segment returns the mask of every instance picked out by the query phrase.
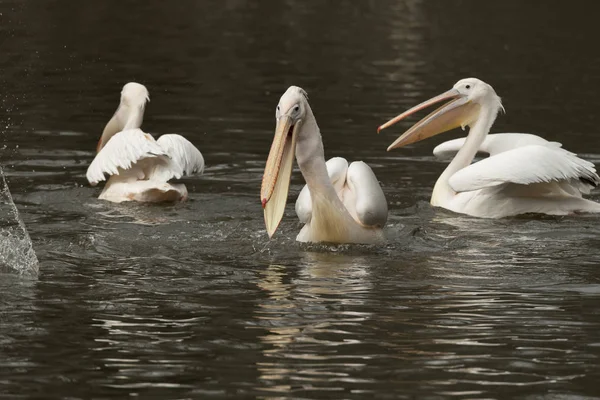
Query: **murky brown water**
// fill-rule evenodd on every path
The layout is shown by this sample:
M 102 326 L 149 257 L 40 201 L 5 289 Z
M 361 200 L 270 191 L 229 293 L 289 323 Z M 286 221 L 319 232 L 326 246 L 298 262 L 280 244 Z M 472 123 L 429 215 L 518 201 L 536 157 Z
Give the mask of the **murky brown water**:
M 563 2 L 399 1 L 328 2 L 272 1 L 60 1 L 0 2 L 2 160 L 13 196 L 31 236 L 40 262 L 39 279 L 30 281 L 11 274 L 0 275 L 0 398 L 288 398 L 588 398 L 600 396 L 600 217 L 594 216 L 559 218 L 519 218 L 494 221 L 471 219 L 429 207 L 432 186 L 445 165 L 430 154 L 435 144 L 457 133 L 387 154 L 385 148 L 407 124 L 377 137 L 375 127 L 396 113 L 446 89 L 461 77 L 476 76 L 491 83 L 502 97 L 508 114 L 500 116 L 494 130 L 538 133 L 600 164 L 597 100 L 600 78 L 595 14 Z M 305 87 L 323 134 L 326 153 L 369 162 L 382 182 L 391 207 L 387 246 L 302 246 L 293 241 L 299 229 L 291 204 L 274 241 L 266 239 L 258 192 L 274 126 L 274 107 L 289 84 Z M 95 199 L 101 190 L 89 187 L 84 177 L 103 127 L 117 106 L 121 85 L 133 79 L 148 86 L 151 96 L 143 128 L 149 132 L 181 132 L 202 150 L 208 167 L 204 176 L 187 179 L 191 199 L 187 204 L 154 206 L 134 204 L 113 205 Z M 291 197 L 295 198 L 302 184 L 300 173 L 294 173 Z

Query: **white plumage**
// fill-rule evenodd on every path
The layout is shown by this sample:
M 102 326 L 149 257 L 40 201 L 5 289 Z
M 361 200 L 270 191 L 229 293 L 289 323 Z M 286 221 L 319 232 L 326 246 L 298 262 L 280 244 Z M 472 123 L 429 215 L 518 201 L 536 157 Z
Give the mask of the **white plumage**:
M 377 178 L 369 166 L 361 161 L 352 162 L 350 166 L 345 158 L 335 157 L 328 160 L 326 164 L 328 175 L 338 197 L 354 220 L 364 226 L 384 226 L 387 220 L 387 204 Z M 301 191 L 295 204 L 295 210 L 301 222 L 305 224 L 310 223 L 312 215 L 312 201 L 308 185 L 305 185 Z
M 292 86 L 282 96 L 276 111 L 277 127 L 263 176 L 261 195 L 268 235 L 272 236 L 283 216 L 286 203 L 294 156 L 307 184 L 302 190 L 296 202 L 296 211 L 300 220 L 304 225 L 297 237 L 297 241 L 306 242 L 359 243 L 377 243 L 383 240 L 382 229 L 387 220 L 387 202 L 378 181 L 370 167 L 363 162 L 354 162 L 349 165 L 345 159 L 337 157 L 325 162 L 323 145 L 320 132 L 313 113 L 308 103 L 306 92 L 300 88 Z
M 430 204 L 458 212 L 480 217 L 496 218 L 529 213 L 540 213 L 554 215 L 563 215 L 578 212 L 600 212 L 600 204 L 583 198 L 582 194 L 587 194 L 600 183 L 600 179 L 593 164 L 562 148 L 560 143 L 550 142 L 533 134 L 511 133 L 487 135 L 502 105 L 499 98 L 491 86 L 475 78 L 468 78 L 460 81 L 449 91 L 417 106 L 382 125 L 383 129 L 422 109 L 445 100 L 452 100 L 413 126 L 392 144 L 388 149 L 412 143 L 460 126 L 470 126 L 468 137 L 442 143 L 434 149 L 434 154 L 441 158 L 455 155 L 454 159 L 436 182 Z M 471 164 L 477 152 L 489 153 L 489 157 Z
M 187 199 L 187 190 L 184 184 L 168 183 L 172 179 L 178 179 L 184 176 L 204 172 L 204 159 L 199 150 L 185 138 L 176 134 L 164 134 L 157 141 L 149 134 L 138 128 L 142 121 L 145 102 L 148 98 L 147 90 L 143 86 L 136 83 L 128 83 L 123 89 L 121 103 L 116 113 L 106 127 L 98 146 L 99 151 L 89 167 L 86 176 L 92 187 L 110 176 L 99 198 L 113 202 L 132 201 L 150 202 L 179 201 Z
M 452 175 L 449 180 L 450 186 L 457 192 L 471 191 L 510 183 L 521 185 L 540 183 L 562 182 L 579 185 L 582 179 L 589 182 L 598 183 L 598 176 L 592 163 L 581 159 L 575 155 L 561 148 L 538 145 L 529 145 L 499 153 L 464 168 Z
M 500 133 L 496 134 L 490 134 L 486 136 L 483 142 L 479 147 L 478 152 L 486 153 L 493 156 L 502 152 L 530 145 L 541 145 L 549 147 L 562 147 L 561 143 L 555 142 L 551 142 L 537 135 L 526 133 Z M 444 142 L 434 148 L 433 153 L 437 158 L 444 159 L 454 157 L 463 146 L 467 138 L 465 137 Z

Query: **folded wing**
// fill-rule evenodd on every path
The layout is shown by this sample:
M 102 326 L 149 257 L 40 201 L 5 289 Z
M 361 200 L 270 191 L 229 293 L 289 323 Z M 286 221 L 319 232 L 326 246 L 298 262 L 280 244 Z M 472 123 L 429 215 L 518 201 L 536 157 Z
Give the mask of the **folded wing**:
M 354 162 L 349 165 L 345 158 L 335 157 L 326 162 L 327 172 L 337 194 L 349 213 L 355 221 L 366 227 L 383 227 L 387 220 L 388 212 L 386 199 L 378 180 L 369 166 L 362 161 Z M 310 222 L 312 215 L 312 205 L 310 192 L 306 184 L 301 191 L 296 202 L 295 209 L 300 221 L 304 223 Z
M 500 153 L 522 147 L 532 145 L 539 145 L 560 148 L 561 144 L 557 142 L 550 142 L 543 138 L 536 135 L 524 133 L 501 133 L 497 134 L 492 134 L 488 135 L 477 151 L 487 153 L 493 156 Z M 433 153 L 437 158 L 445 159 L 453 157 L 465 143 L 466 137 L 444 142 L 434 148 Z
M 360 224 L 366 227 L 383 227 L 387 220 L 388 214 L 387 201 L 378 180 L 370 167 L 365 163 L 361 161 L 357 161 L 350 164 L 347 175 L 347 191 L 353 194 L 350 197 L 345 194 L 344 203 L 351 213 Z M 346 196 L 353 200 L 353 204 L 349 204 L 346 200 Z
M 556 146 L 540 145 L 530 145 L 505 151 L 470 165 L 454 174 L 449 181 L 450 186 L 457 192 L 471 191 L 509 183 L 523 185 L 538 183 L 567 183 L 582 192 L 589 192 L 590 188 L 594 187 L 600 183 L 600 179 L 592 163 L 579 158 L 574 154 Z

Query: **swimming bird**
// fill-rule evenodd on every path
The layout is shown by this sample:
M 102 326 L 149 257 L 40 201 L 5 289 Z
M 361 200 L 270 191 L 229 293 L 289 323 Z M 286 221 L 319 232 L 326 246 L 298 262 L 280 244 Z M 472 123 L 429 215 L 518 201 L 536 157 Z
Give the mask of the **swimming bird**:
M 97 154 L 88 169 L 86 176 L 92 187 L 106 179 L 106 175 L 110 176 L 99 198 L 117 203 L 125 201 L 156 202 L 179 201 L 187 199 L 188 191 L 183 183 L 168 183 L 172 179 L 178 179 L 185 175 L 190 175 L 204 172 L 204 159 L 199 150 L 185 138 L 176 134 L 161 135 L 157 141 L 149 134 L 139 129 L 142 124 L 146 102 L 150 100 L 148 90 L 142 85 L 131 81 L 122 88 L 120 105 L 114 115 L 105 127 L 97 147 Z
M 377 129 L 382 130 L 425 108 L 444 101 L 449 101 L 414 125 L 389 146 L 389 150 L 410 144 L 458 127 L 469 127 L 468 137 L 444 143 L 436 148 L 437 155 L 457 153 L 451 162 L 436 182 L 431 199 L 431 205 L 478 217 L 497 218 L 529 213 L 560 215 L 582 212 L 600 212 L 600 204 L 583 198 L 582 194 L 587 194 L 600 183 L 600 179 L 593 164 L 562 148 L 560 143 L 550 142 L 536 135 L 515 133 L 487 135 L 499 112 L 503 108 L 501 99 L 490 85 L 476 78 L 467 78 L 459 81 L 448 91 L 416 106 L 394 118 Z M 471 164 L 478 150 L 489 153 L 489 157 Z
M 268 236 L 272 237 L 282 219 L 287 199 L 294 158 L 294 154 L 306 183 L 297 200 L 295 209 L 300 220 L 304 225 L 295 240 L 302 242 L 360 243 L 377 243 L 383 240 L 382 227 L 386 224 L 388 214 L 386 199 L 375 175 L 368 165 L 360 161 L 349 164 L 345 159 L 337 157 L 325 162 L 323 145 L 319 128 L 309 104 L 306 92 L 299 87 L 291 86 L 282 96 L 276 109 L 276 128 L 274 138 L 266 164 L 261 187 L 261 199 Z

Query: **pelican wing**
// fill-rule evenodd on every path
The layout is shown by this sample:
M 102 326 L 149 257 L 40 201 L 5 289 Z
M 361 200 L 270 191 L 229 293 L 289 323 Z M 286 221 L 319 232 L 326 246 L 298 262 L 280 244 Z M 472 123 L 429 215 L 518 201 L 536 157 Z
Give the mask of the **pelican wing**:
M 479 148 L 479 152 L 487 153 L 493 156 L 503 152 L 530 145 L 539 145 L 560 148 L 561 144 L 557 142 L 550 142 L 543 138 L 536 135 L 524 133 L 498 133 L 498 134 L 489 134 Z M 437 158 L 444 159 L 453 157 L 465 143 L 466 137 L 444 142 L 434 148 L 433 153 Z
M 349 213 L 357 222 L 366 227 L 381 227 L 385 225 L 388 215 L 387 202 L 377 179 L 370 167 L 362 161 L 354 162 L 349 165 L 345 158 L 335 157 L 327 161 L 326 165 L 329 177 L 338 196 L 341 200 Z M 301 222 L 306 223 L 310 222 L 312 214 L 312 203 L 309 188 L 305 185 L 299 195 L 295 206 L 296 212 Z
M 132 129 L 119 132 L 113 136 L 96 156 L 87 170 L 86 176 L 91 185 L 95 185 L 99 182 L 105 180 L 105 174 L 112 175 L 119 175 L 119 169 L 128 170 L 140 160 L 150 158 L 160 158 L 164 161 L 169 156 L 157 143 L 152 136 L 139 129 Z
M 299 195 L 295 204 L 295 210 L 300 221 L 300 222 L 305 224 L 309 222 L 311 218 L 312 212 L 312 205 L 311 201 L 310 192 L 307 185 L 304 185 Z
M 346 177 L 348 169 L 348 162 L 344 158 L 338 157 L 334 157 L 327 161 L 326 164 L 328 175 L 339 197 L 341 197 L 344 186 L 346 181 Z M 310 192 L 308 186 L 305 184 L 299 195 L 295 205 L 295 209 L 299 219 L 302 223 L 306 223 L 310 222 L 312 213 L 312 202 Z
M 198 173 L 202 173 L 204 169 L 204 159 L 200 151 L 189 141 L 180 135 L 174 134 L 166 134 L 159 137 L 157 143 L 169 157 L 172 162 L 171 170 L 172 176 L 167 179 L 173 177 L 178 179 L 186 175 L 192 175 Z
M 524 185 L 538 183 L 565 182 L 571 184 L 581 191 L 585 192 L 584 187 L 589 191 L 589 187 L 594 187 L 600 183 L 600 179 L 592 163 L 579 158 L 575 154 L 554 146 L 530 145 L 506 151 L 473 164 L 457 172 L 450 177 L 449 183 L 453 190 L 460 192 L 470 191 L 510 183 Z
M 349 196 L 355 204 L 349 204 L 346 198 L 347 194 L 344 195 L 344 203 L 349 211 L 363 226 L 370 227 L 383 227 L 387 220 L 388 214 L 387 201 L 378 180 L 370 167 L 365 163 L 361 161 L 357 161 L 350 164 L 348 169 L 346 185 L 348 190 L 353 195 Z

